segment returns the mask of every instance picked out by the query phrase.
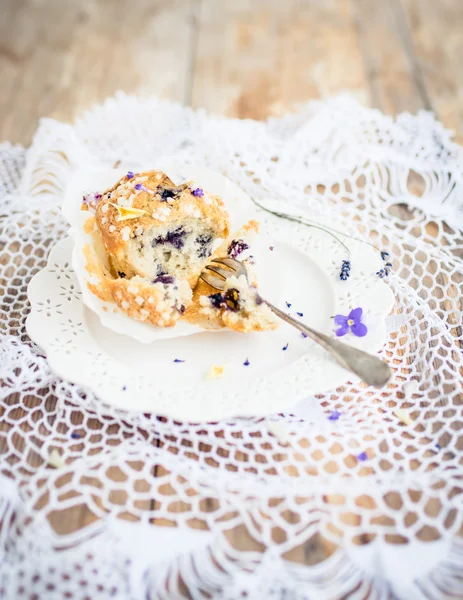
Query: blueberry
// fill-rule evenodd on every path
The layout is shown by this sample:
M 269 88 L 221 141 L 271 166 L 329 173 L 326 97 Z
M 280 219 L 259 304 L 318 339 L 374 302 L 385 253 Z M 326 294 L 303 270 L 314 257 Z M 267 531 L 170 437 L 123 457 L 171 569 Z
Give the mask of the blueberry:
M 161 198 L 162 201 L 166 201 L 170 198 L 174 198 L 176 196 L 177 192 L 174 190 L 167 188 L 158 188 L 158 193 L 160 194 Z
M 224 301 L 224 299 L 221 293 L 216 293 L 208 296 L 211 302 L 211 305 L 215 308 L 220 309 L 222 304 Z
M 169 244 L 173 246 L 177 249 L 183 248 L 184 244 L 184 237 L 186 233 L 182 226 L 181 226 L 176 229 L 167 233 L 165 237 L 161 236 L 158 237 L 153 240 L 152 245 L 154 247 L 157 245 Z
M 197 253 L 200 258 L 205 258 L 211 255 L 211 244 L 213 237 L 211 234 L 201 234 L 195 239 L 195 243 L 199 246 Z
M 243 240 L 239 239 L 240 240 L 233 240 L 230 244 L 227 251 L 228 256 L 233 257 L 231 258 L 236 258 L 244 251 L 248 249 L 249 249 L 249 245 L 245 242 Z
M 208 296 L 210 300 L 213 307 L 217 309 L 225 308 L 234 312 L 238 311 L 240 307 L 239 300 L 239 291 L 235 289 L 230 289 L 225 292 L 225 294 L 217 293 Z
M 167 274 L 163 274 L 156 277 L 153 282 L 154 283 L 173 284 L 175 280 L 176 279 L 172 276 Z

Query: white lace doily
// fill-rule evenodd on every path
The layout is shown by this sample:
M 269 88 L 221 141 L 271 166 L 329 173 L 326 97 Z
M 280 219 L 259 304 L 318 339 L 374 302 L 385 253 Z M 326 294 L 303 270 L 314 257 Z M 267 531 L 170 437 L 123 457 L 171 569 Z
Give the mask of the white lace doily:
M 298 114 L 261 123 L 212 117 L 173 104 L 119 95 L 84 115 L 73 127 L 44 119 L 29 151 L 3 144 L 0 167 L 1 252 L 0 425 L 0 597 L 12 598 L 243 598 L 442 598 L 462 596 L 462 412 L 459 396 L 463 385 L 461 350 L 462 304 L 462 154 L 447 132 L 427 113 L 390 118 L 345 99 L 310 104 Z M 388 251 L 394 268 L 389 278 L 397 301 L 385 354 L 396 370 L 394 381 L 382 392 L 350 384 L 301 403 L 293 414 L 275 415 L 271 420 L 244 419 L 193 426 L 141 414 L 130 416 L 100 406 L 90 392 L 57 379 L 25 332 L 26 288 L 31 276 L 44 266 L 50 247 L 66 233 L 58 210 L 65 185 L 73 166 L 93 156 L 96 163 L 145 163 L 154 157 L 189 159 L 227 175 L 256 199 L 272 197 L 308 207 L 314 218 L 341 219 L 346 230 Z

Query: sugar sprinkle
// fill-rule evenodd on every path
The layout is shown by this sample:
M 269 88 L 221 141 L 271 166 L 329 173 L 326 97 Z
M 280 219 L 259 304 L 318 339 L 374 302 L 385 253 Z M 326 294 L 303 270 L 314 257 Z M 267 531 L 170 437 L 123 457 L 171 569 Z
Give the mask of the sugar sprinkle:
M 60 454 L 57 449 L 53 449 L 49 454 L 48 458 L 47 459 L 47 463 L 51 466 L 57 469 L 62 467 L 64 464 L 64 462 Z

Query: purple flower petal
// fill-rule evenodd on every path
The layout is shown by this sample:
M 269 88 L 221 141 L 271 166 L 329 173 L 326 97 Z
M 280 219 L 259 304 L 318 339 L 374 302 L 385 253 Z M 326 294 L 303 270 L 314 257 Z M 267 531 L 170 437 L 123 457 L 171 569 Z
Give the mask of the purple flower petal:
M 357 459 L 360 461 L 364 461 L 368 460 L 368 456 L 366 452 L 364 452 L 366 451 L 362 452 L 357 455 Z
M 202 197 L 204 196 L 204 192 L 203 189 L 199 188 L 197 188 L 191 193 L 196 197 Z
M 81 437 L 80 433 L 74 432 L 71 434 L 71 438 L 74 439 L 80 439 Z
M 360 321 L 363 311 L 364 310 L 360 307 L 353 309 L 349 314 L 348 318 L 353 320 L 356 321 Z
M 250 360 L 249 362 L 248 358 L 244 361 L 243 365 L 245 366 L 249 366 L 250 364 Z
M 348 316 L 347 318 L 346 316 L 339 314 L 338 314 L 334 316 L 334 324 L 337 326 L 342 326 L 347 325 Z
M 134 186 L 137 191 L 144 191 L 149 193 L 153 193 L 152 190 L 151 190 L 142 184 L 140 183 L 139 183 Z
M 303 338 L 307 338 L 308 336 L 308 335 L 302 332 L 302 334 L 301 334 Z
M 351 328 L 353 334 L 358 337 L 364 337 L 367 333 L 368 329 L 367 329 L 366 325 L 360 322 L 356 322 Z
M 281 349 L 284 351 L 286 351 L 288 349 L 289 343 L 289 342 Z
M 179 359 L 177 358 L 172 361 L 175 363 L 183 363 L 186 361 L 181 359 Z
M 93 209 L 97 206 L 96 205 L 102 197 L 101 193 L 96 192 L 94 193 L 90 193 L 83 196 L 82 200 L 84 204 Z
M 134 173 L 132 171 L 128 171 L 127 173 L 127 177 L 128 179 L 132 179 L 134 177 Z
M 346 322 L 345 324 L 338 327 L 335 332 L 336 336 L 340 337 L 345 335 L 347 334 L 349 330 L 349 327 Z
M 328 420 L 333 421 L 337 421 L 341 415 L 341 414 L 339 411 L 335 410 L 336 411 L 332 411 L 328 417 Z
M 286 301 L 286 304 L 288 308 L 291 308 L 292 304 Z
M 298 312 L 296 313 L 299 317 L 303 317 L 304 316 L 302 312 Z

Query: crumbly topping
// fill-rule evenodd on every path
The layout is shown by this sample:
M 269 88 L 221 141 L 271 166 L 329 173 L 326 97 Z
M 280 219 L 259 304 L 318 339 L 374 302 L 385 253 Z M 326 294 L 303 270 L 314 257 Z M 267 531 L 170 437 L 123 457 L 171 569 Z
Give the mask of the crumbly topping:
M 166 221 L 169 215 L 172 210 L 172 208 L 164 205 L 165 206 L 160 206 L 156 208 L 156 209 L 152 214 L 153 218 L 162 221 Z

